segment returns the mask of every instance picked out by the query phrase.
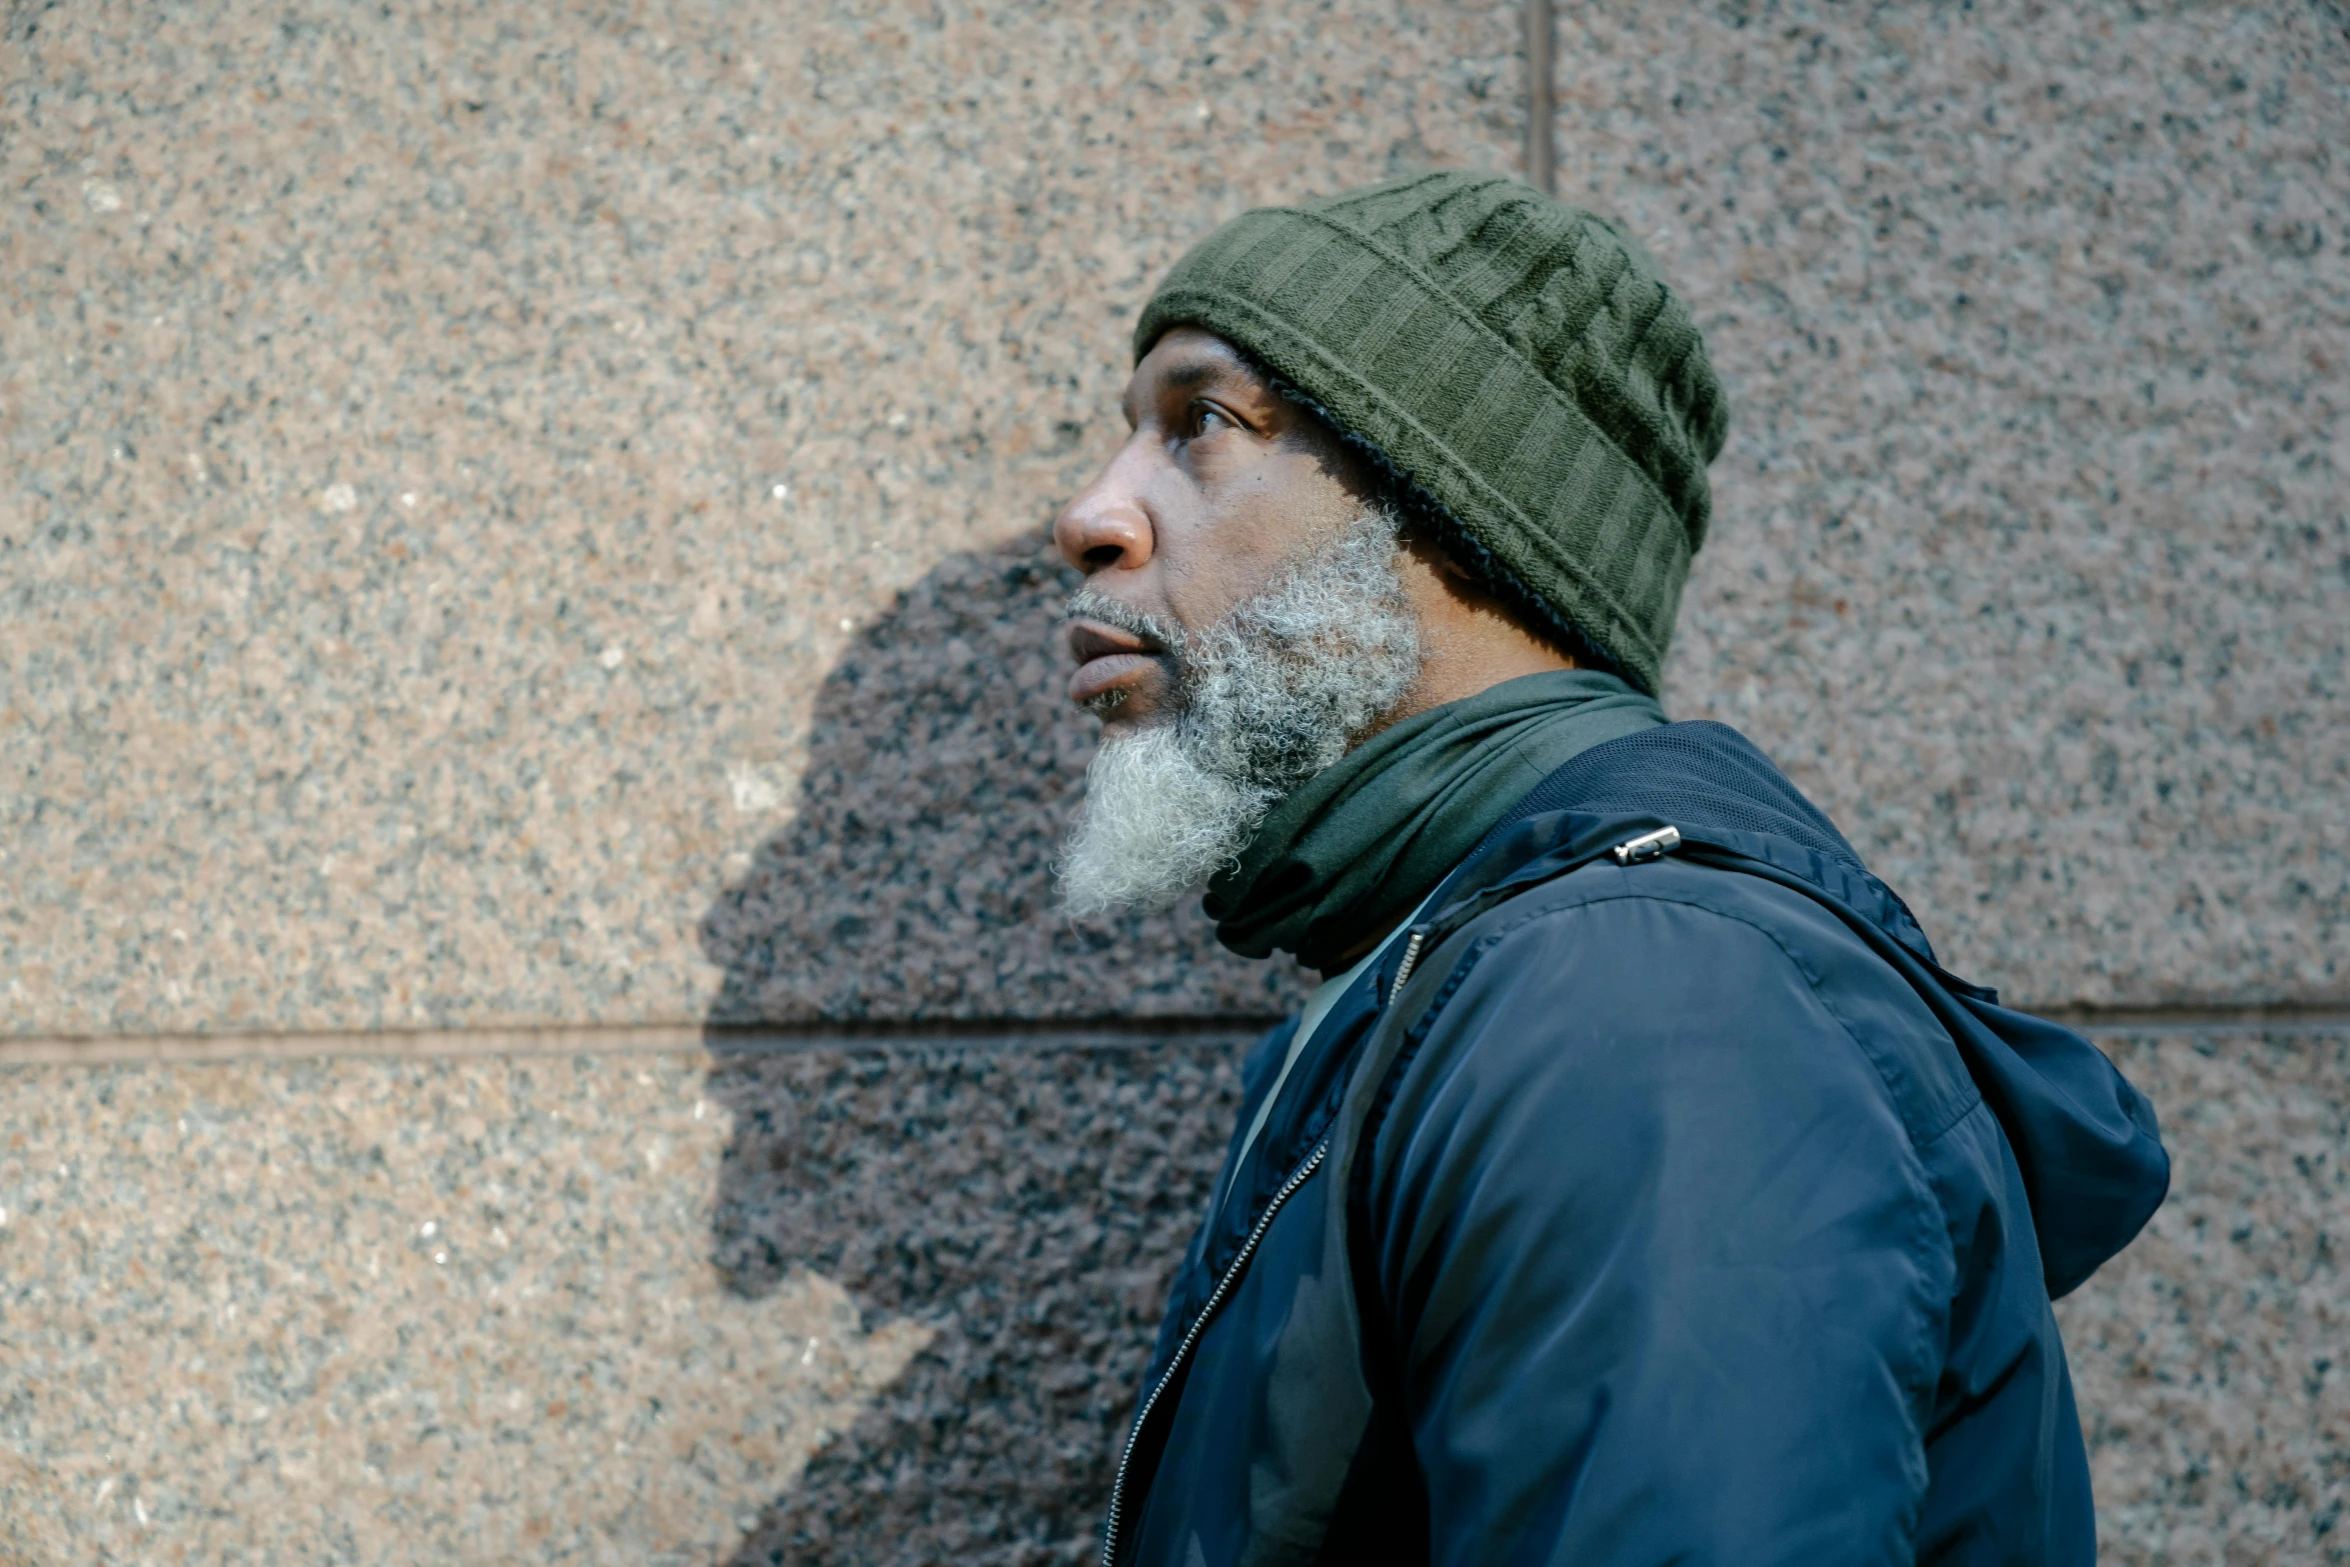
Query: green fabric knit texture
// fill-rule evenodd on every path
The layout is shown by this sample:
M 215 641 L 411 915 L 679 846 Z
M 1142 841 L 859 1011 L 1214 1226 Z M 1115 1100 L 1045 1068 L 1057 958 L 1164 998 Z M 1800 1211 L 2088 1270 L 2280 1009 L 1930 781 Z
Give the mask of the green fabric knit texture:
M 1134 334 L 1138 360 L 1171 327 L 1198 326 L 1240 347 L 1378 448 L 1519 579 L 1621 664 L 1636 686 L 1655 692 L 1693 554 L 1704 540 L 1711 504 L 1706 469 L 1725 441 L 1729 410 L 1696 326 L 1647 253 L 1615 224 L 1505 178 L 1448 171 L 1424 174 L 1296 206 L 1253 209 L 1223 226 L 1180 260 L 1147 303 Z
M 1424 710 L 1386 728 L 1290 792 L 1272 809 L 1239 857 L 1211 880 L 1203 905 L 1226 948 L 1252 959 L 1282 948 L 1326 973 L 1345 967 L 1357 947 L 1413 910 L 1532 788 L 1583 750 L 1667 722 L 1658 703 L 1610 673 L 1577 669 L 1522 675 L 1467 698 Z

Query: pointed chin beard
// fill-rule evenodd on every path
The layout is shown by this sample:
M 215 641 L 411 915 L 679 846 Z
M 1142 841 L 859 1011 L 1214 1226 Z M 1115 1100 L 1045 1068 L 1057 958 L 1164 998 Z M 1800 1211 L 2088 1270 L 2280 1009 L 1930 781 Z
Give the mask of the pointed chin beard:
M 1078 918 L 1121 907 L 1155 910 L 1171 906 L 1187 889 L 1205 882 L 1239 852 L 1277 796 L 1210 771 L 1191 753 L 1174 722 L 1161 722 L 1105 739 L 1088 771 L 1086 797 L 1067 845 L 1060 871 L 1065 909 Z

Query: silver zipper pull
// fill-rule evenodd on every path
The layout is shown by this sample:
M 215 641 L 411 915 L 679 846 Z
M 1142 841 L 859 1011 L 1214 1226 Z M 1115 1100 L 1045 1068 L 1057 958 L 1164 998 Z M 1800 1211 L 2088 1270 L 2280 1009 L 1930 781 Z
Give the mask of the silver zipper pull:
M 1410 931 L 1404 952 L 1388 996 L 1388 1002 L 1391 1006 L 1398 997 L 1415 966 L 1428 931 L 1423 928 Z
M 1619 865 L 1624 866 L 1658 858 L 1679 848 L 1683 838 L 1677 827 L 1669 825 L 1633 838 L 1613 847 L 1610 852 Z

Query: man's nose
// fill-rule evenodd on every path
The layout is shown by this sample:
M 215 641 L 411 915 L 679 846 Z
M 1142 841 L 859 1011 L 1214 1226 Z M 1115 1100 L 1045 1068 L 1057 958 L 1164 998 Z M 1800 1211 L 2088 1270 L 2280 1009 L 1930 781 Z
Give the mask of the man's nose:
M 1130 443 L 1063 509 L 1054 526 L 1055 543 L 1066 562 L 1089 576 L 1104 569 L 1137 569 L 1148 561 L 1155 550 L 1155 530 L 1135 484 L 1135 443 Z

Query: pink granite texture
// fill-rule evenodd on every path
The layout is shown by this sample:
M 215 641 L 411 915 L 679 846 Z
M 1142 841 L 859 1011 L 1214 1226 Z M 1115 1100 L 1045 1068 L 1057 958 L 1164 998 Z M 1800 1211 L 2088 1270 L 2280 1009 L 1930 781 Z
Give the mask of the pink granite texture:
M 2103 1559 L 2127 1567 L 2175 1567 L 2180 1564 L 2350 1563 L 2350 1283 L 2344 1269 L 2343 1218 L 2350 1210 L 2350 1027 L 2285 1032 L 2175 1030 L 2101 1035 L 2098 1040 L 2158 1106 L 2174 1162 L 2173 1191 L 2138 1242 L 2058 1308 L 2090 1449 Z
M 1954 967 L 2038 1004 L 2350 1003 L 2350 157 L 2350 39 L 2340 5 L 1793 4 L 1560 7 L 1560 194 L 1613 209 L 1650 242 L 1692 303 L 1735 400 L 1734 434 L 1714 473 L 1720 511 L 1683 612 L 1669 692 L 1681 712 L 1738 723 L 1782 759 L 1912 903 Z
M 1279 1010 L 1298 976 L 1225 958 L 1191 913 L 1075 927 L 1053 914 L 1048 866 L 1092 741 L 1057 698 L 1047 517 L 1115 441 L 1127 322 L 1186 242 L 1241 207 L 1434 165 L 1513 170 L 1522 138 L 1519 10 L 1493 3 L 729 5 L 86 5 L 0 10 L 0 1333 L 0 1561 L 1078 1561 L 1162 1291 L 1229 1124 L 1233 1035 L 1173 1024 Z M 1691 297 L 1737 408 L 1667 698 L 1760 738 L 1911 898 L 1954 966 L 2031 1004 L 2337 1008 L 2275 1032 L 2190 1023 L 2102 1036 L 2164 1114 L 2179 1185 L 2143 1242 L 2063 1306 L 2113 1560 L 2130 1563 L 2350 1562 L 2341 1252 L 2350 902 L 2350 35 L 2339 4 L 1605 4 L 1559 8 L 1561 193 L 1622 214 Z M 985 1038 L 554 1059 L 492 1053 L 543 1028 L 665 1024 L 682 1044 L 704 1023 L 984 1025 Z M 19 1064 L 173 1034 L 351 1033 L 392 1060 Z
M 1116 437 L 1127 328 L 1149 282 L 1195 234 L 1242 207 L 1437 163 L 1506 167 L 1519 144 L 1515 11 L 1354 0 L 1299 6 L 748 7 L 688 1 L 631 7 L 484 6 L 429 14 L 331 5 L 11 9 L 0 60 L 0 1034 L 35 1035 L 694 1021 L 721 985 L 696 933 L 703 911 L 800 807 L 809 746 L 844 657 L 944 560 L 1027 540 Z M 1153 923 L 1123 947 L 1053 929 L 1035 819 L 1002 824 L 962 815 L 867 861 L 864 919 L 895 946 L 842 1004 L 899 1013 L 1264 1011 L 1280 982 L 1216 958 L 1196 923 Z M 1058 816 L 1083 763 L 1084 726 L 1054 714 L 996 764 Z M 1047 657 L 1026 646 L 983 692 L 1051 713 Z M 852 784 L 879 816 L 919 814 L 928 784 L 872 772 Z M 1060 969 L 1000 996 L 978 981 L 1041 956 Z M 964 920 L 1013 923 L 995 956 L 968 957 Z M 854 717 L 886 736 L 893 696 L 869 691 Z
M 524 10 L 74 9 L 12 13 L 0 81 L 0 1030 L 13 1036 L 780 1019 L 1259 1013 L 1293 993 L 1291 977 L 1224 961 L 1190 915 L 1079 931 L 1053 916 L 1046 865 L 1090 742 L 1052 699 L 1050 580 L 994 577 L 1114 439 L 1126 324 L 1153 275 L 1190 238 L 1238 207 L 1436 163 L 1510 169 L 1520 140 L 1516 11 L 1355 3 L 1315 6 Z M 1848 825 L 1964 969 L 2039 1004 L 2343 1000 L 2350 560 L 2343 510 L 2350 44 L 2325 6 L 2285 0 L 2249 9 L 1574 7 L 1561 14 L 1561 188 L 1621 213 L 1660 253 L 1705 322 L 1737 404 L 1713 545 L 1701 558 L 1668 688 L 1677 710 L 1745 725 Z M 912 642 L 954 622 L 971 633 L 928 654 Z
M 1235 1101 L 1229 1037 L 1087 1046 L 953 1045 L 751 1053 L 0 1068 L 0 1565 L 58 1567 L 94 1561 L 787 1563 L 1036 1563 L 1083 1559 L 1171 1269 L 1211 1183 Z M 2131 1567 L 2350 1562 L 2350 1426 L 2341 1219 L 2350 1201 L 2350 1031 L 2101 1034 L 2162 1112 L 2178 1178 L 2144 1238 L 2059 1307 L 2092 1454 L 2105 1559 Z

